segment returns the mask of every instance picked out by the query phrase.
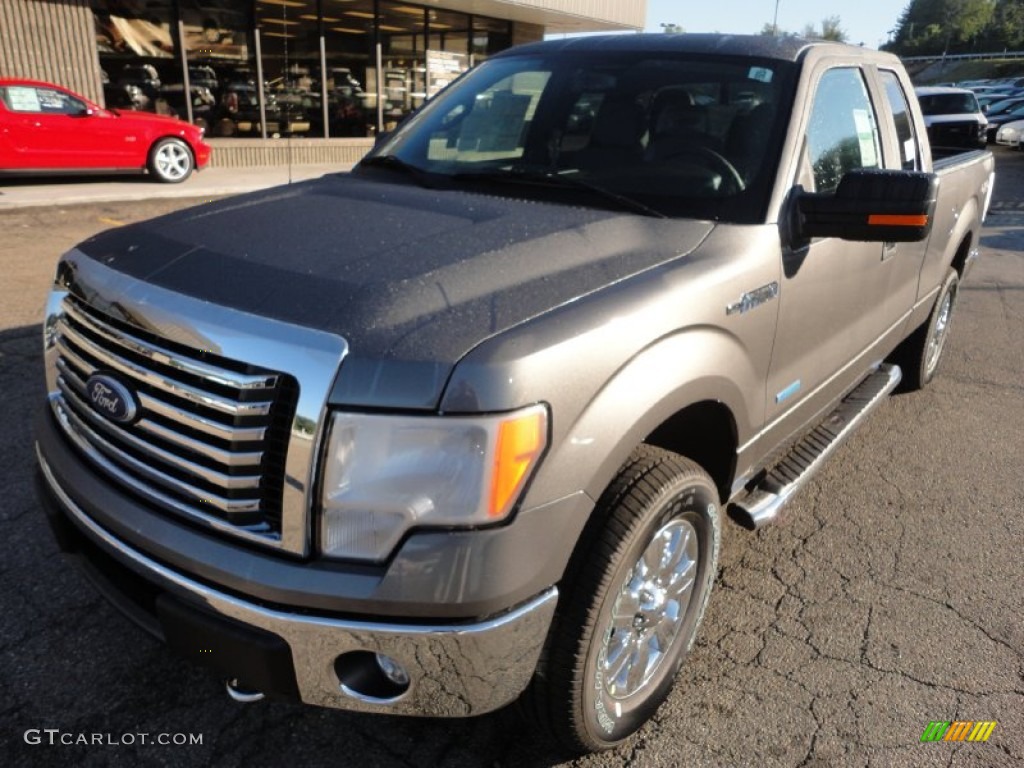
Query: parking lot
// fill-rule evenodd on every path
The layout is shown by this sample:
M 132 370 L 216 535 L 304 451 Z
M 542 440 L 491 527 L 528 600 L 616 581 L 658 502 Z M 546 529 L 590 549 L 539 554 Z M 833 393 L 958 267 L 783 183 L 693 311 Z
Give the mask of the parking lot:
M 184 199 L 59 206 L 0 211 L 0 584 L 0 762 L 4 766 L 105 765 L 232 766 L 731 766 L 1012 766 L 1024 764 L 1024 294 L 1024 153 L 999 150 L 994 208 L 982 237 L 982 257 L 965 284 L 940 377 L 927 391 L 891 397 L 772 526 L 753 534 L 730 524 L 724 531 L 721 570 L 700 637 L 668 703 L 638 737 L 619 750 L 566 763 L 551 753 L 508 711 L 468 721 L 418 720 L 358 715 L 276 702 L 241 705 L 229 700 L 220 681 L 176 658 L 112 609 L 58 551 L 33 497 L 32 417 L 42 400 L 40 313 L 54 264 L 61 253 L 93 232 L 182 207 Z M 921 743 L 929 721 L 996 721 L 988 743 Z

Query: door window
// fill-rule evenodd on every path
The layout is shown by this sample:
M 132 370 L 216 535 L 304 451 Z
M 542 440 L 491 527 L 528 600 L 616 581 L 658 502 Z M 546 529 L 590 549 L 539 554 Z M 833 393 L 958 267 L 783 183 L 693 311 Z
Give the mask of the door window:
M 0 94 L 6 107 L 13 112 L 44 114 L 80 114 L 86 110 L 85 103 L 62 91 L 31 86 L 9 86 L 0 89 Z
M 894 118 L 901 166 L 902 170 L 920 170 L 920 165 L 918 145 L 905 93 L 895 73 L 887 70 L 882 70 L 879 74 L 883 84 L 888 102 Z
M 876 117 L 861 72 L 855 68 L 836 68 L 826 72 L 819 83 L 807 133 L 807 147 L 816 191 L 820 193 L 834 192 L 844 174 L 856 169 L 881 167 L 881 148 Z

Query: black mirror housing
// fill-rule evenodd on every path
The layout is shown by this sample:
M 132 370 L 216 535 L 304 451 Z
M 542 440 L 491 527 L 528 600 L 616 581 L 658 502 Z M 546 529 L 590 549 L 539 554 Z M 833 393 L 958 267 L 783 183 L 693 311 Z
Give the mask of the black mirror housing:
M 937 195 L 939 180 L 935 174 L 914 171 L 864 169 L 849 172 L 843 176 L 834 194 L 799 193 L 796 202 L 796 231 L 803 240 L 818 237 L 836 237 L 847 240 L 875 242 L 913 242 L 925 239 L 930 232 Z

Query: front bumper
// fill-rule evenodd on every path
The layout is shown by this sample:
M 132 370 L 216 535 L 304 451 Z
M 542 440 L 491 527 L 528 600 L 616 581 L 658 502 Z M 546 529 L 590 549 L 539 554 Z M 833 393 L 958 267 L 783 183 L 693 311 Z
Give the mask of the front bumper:
M 501 615 L 482 622 L 423 625 L 358 621 L 271 609 L 221 591 L 176 572 L 129 545 L 95 522 L 63 489 L 42 453 L 38 451 L 41 496 L 61 547 L 82 553 L 101 591 L 132 618 L 185 654 L 253 687 L 267 687 L 269 694 L 293 695 L 309 704 L 368 712 L 459 718 L 489 712 L 511 702 L 525 689 L 537 665 L 557 601 L 555 587 Z M 408 687 L 399 693 L 382 695 L 359 681 L 376 653 L 397 661 L 409 675 Z
M 213 148 L 202 139 L 201 139 L 194 145 L 195 159 L 195 165 L 197 170 L 204 170 L 209 164 L 212 156 Z

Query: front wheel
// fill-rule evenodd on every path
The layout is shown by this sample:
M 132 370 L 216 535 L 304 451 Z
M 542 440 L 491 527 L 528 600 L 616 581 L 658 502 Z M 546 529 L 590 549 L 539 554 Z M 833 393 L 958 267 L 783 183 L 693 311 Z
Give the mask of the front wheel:
M 529 715 L 561 745 L 576 753 L 609 749 L 632 735 L 653 715 L 669 693 L 680 666 L 692 646 L 706 606 L 716 572 L 720 536 L 717 489 L 708 474 L 688 459 L 658 448 L 642 446 L 636 450 L 598 502 L 592 522 L 569 567 L 558 612 L 549 641 L 547 664 L 536 676 L 524 700 Z
M 158 180 L 165 183 L 179 183 L 187 179 L 192 172 L 194 165 L 194 161 L 190 148 L 181 139 L 171 138 L 164 138 L 154 144 L 149 154 L 148 167 L 151 174 Z

